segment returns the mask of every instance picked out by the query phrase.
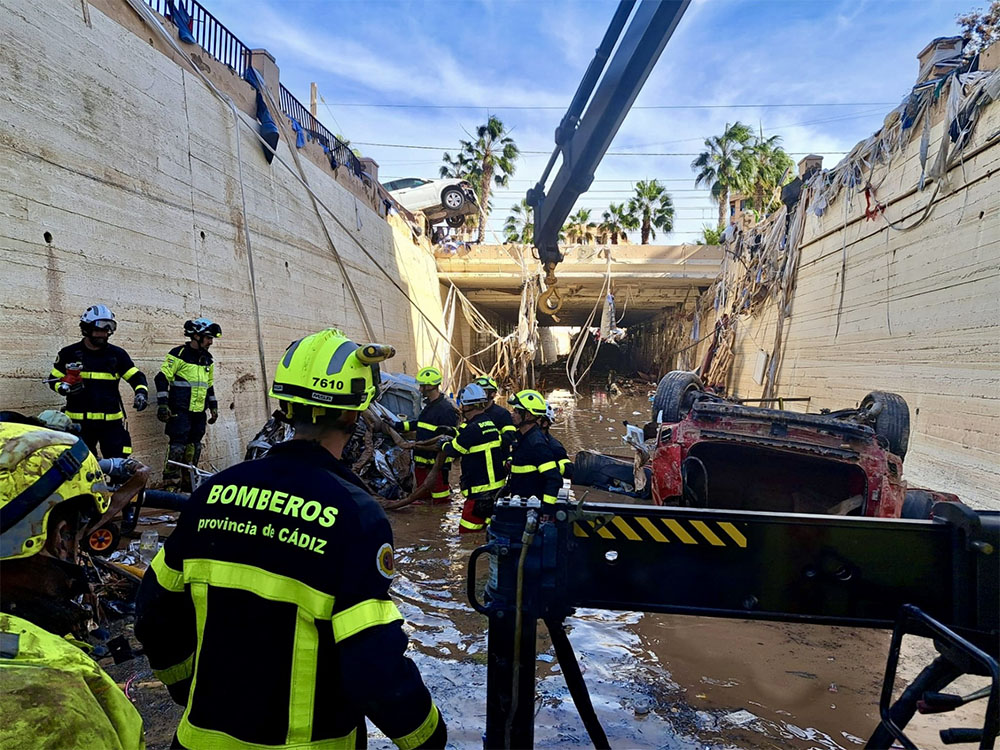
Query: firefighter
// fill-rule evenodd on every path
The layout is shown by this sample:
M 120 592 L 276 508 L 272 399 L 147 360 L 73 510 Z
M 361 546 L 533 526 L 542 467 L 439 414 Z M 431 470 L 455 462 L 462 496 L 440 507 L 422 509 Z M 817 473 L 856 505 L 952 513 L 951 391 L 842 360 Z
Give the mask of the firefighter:
M 166 356 L 160 371 L 155 377 L 157 392 L 157 418 L 164 423 L 169 442 L 166 460 L 163 471 L 164 488 L 178 489 L 182 483 L 182 468 L 169 462 L 173 461 L 197 466 L 202 450 L 202 440 L 206 431 L 206 424 L 214 424 L 218 417 L 218 408 L 214 388 L 214 362 L 209 350 L 215 339 L 222 336 L 221 326 L 206 318 L 201 317 L 184 323 L 184 335 L 190 339 L 188 343 L 171 349 Z M 206 409 L 211 415 L 206 418 Z
M 478 383 L 473 382 L 466 386 L 460 394 L 460 407 L 464 421 L 454 438 L 446 443 L 443 450 L 450 458 L 461 458 L 461 490 L 465 500 L 459 526 L 459 533 L 470 533 L 486 530 L 486 520 L 492 513 L 494 500 L 497 493 L 505 484 L 507 447 L 500 431 L 486 410 L 489 404 L 487 393 Z
M 568 454 L 562 443 L 551 434 L 550 429 L 556 418 L 556 414 L 554 409 L 550 403 L 547 403 L 545 416 L 539 420 L 539 425 L 545 434 L 556 457 L 560 474 L 564 478 L 572 479 L 574 463 L 568 458 Z
M 124 424 L 124 408 L 119 390 L 119 380 L 124 379 L 134 390 L 133 407 L 137 412 L 143 411 L 148 405 L 147 377 L 136 367 L 126 350 L 109 343 L 110 336 L 114 334 L 117 326 L 113 312 L 106 305 L 98 304 L 87 308 L 80 318 L 82 340 L 60 349 L 51 371 L 49 383 L 55 392 L 66 397 L 65 415 L 79 425 L 81 436 L 91 451 L 105 458 L 125 457 L 132 453 L 131 438 Z
M 399 432 L 416 432 L 415 439 L 417 443 L 429 441 L 437 436 L 446 435 L 454 436 L 459 420 L 459 414 L 439 389 L 443 378 L 440 370 L 434 367 L 424 367 L 418 373 L 416 378 L 421 395 L 425 402 L 422 410 L 417 419 L 396 422 L 393 426 Z M 435 447 L 414 448 L 415 476 L 416 487 L 421 486 L 434 465 L 437 452 Z M 448 477 L 450 460 L 441 469 L 431 491 L 432 504 L 447 503 L 450 496 Z
M 512 438 L 516 430 L 509 411 L 494 402 L 498 391 L 498 386 L 495 380 L 489 376 L 481 376 L 472 381 L 484 388 L 488 398 L 488 406 L 485 412 L 503 434 Z
M 524 497 L 536 496 L 546 504 L 556 503 L 562 483 L 557 456 L 539 423 L 546 417 L 547 404 L 543 396 L 535 390 L 523 390 L 509 397 L 508 403 L 513 407 L 513 420 L 518 433 L 511 455 L 510 473 L 504 490 L 506 494 Z
M 445 725 L 415 665 L 405 655 L 407 644 L 401 615 L 387 593 L 394 574 L 392 531 L 384 512 L 340 457 L 357 419 L 377 394 L 378 362 L 395 354 L 391 347 L 368 345 L 360 348 L 335 329 L 324 330 L 292 343 L 279 361 L 271 390 L 294 429 L 294 437 L 273 447 L 264 458 L 238 464 L 211 477 L 192 494 L 174 531 L 150 565 L 139 590 L 135 631 L 154 670 L 177 702 L 187 706 L 176 734 L 181 748 L 350 748 L 366 746 L 366 716 L 400 748 L 443 748 L 447 737 Z
M 77 563 L 78 539 L 86 527 L 109 515 L 110 495 L 97 461 L 81 438 L 40 426 L 5 421 L 0 423 L 0 607 L 0 733 L 4 748 L 114 748 L 139 750 L 144 746 L 142 722 L 138 712 L 119 687 L 83 649 L 81 638 L 92 613 L 74 604 L 74 598 L 89 591 L 83 569 Z

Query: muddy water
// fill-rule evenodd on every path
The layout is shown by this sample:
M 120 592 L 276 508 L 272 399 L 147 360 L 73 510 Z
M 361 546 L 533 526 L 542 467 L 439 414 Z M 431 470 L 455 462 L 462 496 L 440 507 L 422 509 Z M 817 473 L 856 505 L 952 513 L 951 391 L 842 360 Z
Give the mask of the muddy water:
M 878 694 L 888 646 L 887 633 L 838 628 L 580 609 L 567 625 L 598 715 L 614 748 L 853 748 L 861 746 L 876 724 Z M 481 748 L 485 723 L 486 619 L 469 608 L 465 592 L 466 566 L 471 551 L 480 541 L 457 536 L 458 499 L 450 507 L 413 507 L 390 513 L 395 534 L 398 574 L 392 589 L 412 641 L 410 651 L 448 722 L 451 748 Z M 554 431 L 572 455 L 583 447 L 628 456 L 622 442 L 623 420 L 643 424 L 651 408 L 645 392 L 613 398 L 601 391 L 573 400 L 563 391 L 551 395 L 562 411 Z M 584 748 L 591 746 L 570 698 L 545 627 L 539 623 L 535 738 L 537 747 Z M 167 749 L 181 712 L 141 660 L 110 669 L 120 684 L 131 678 L 130 694 L 143 715 L 150 750 Z M 913 737 L 920 747 L 937 747 L 937 726 Z M 393 745 L 372 727 L 370 748 L 389 748 Z M 920 664 L 909 669 L 910 678 L 931 656 L 923 652 Z M 941 726 L 972 725 L 951 719 Z M 601 499 L 613 502 L 624 498 L 606 494 Z
M 615 748 L 753 747 L 770 748 L 858 747 L 877 722 L 877 698 L 888 641 L 887 634 L 830 627 L 746 622 L 705 618 L 580 610 L 570 621 L 569 636 L 577 652 L 597 712 Z M 464 748 L 480 748 L 485 721 L 486 619 L 470 609 L 465 596 L 465 566 L 476 541 L 457 536 L 458 501 L 451 508 L 415 507 L 390 514 L 395 531 L 398 576 L 393 588 L 410 632 L 412 654 L 448 721 L 451 744 Z M 571 399 L 565 391 L 551 394 L 563 411 L 554 431 L 572 455 L 582 447 L 628 455 L 621 441 L 624 420 L 642 425 L 651 409 L 645 390 L 633 395 L 612 397 L 601 391 Z M 591 747 L 573 706 L 544 626 L 539 624 L 535 744 L 540 747 Z M 372 747 L 391 747 L 384 739 L 373 736 Z

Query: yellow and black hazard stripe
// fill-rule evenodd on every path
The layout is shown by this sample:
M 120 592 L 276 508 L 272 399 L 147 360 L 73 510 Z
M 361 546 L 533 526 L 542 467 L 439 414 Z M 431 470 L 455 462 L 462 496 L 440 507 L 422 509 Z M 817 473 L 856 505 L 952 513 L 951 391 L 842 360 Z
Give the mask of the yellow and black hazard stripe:
M 614 516 L 598 520 L 576 520 L 573 525 L 574 536 L 586 538 L 598 538 L 620 541 L 650 541 L 660 543 L 676 543 L 686 545 L 701 545 L 717 547 L 729 546 L 747 548 L 747 538 L 733 523 L 723 521 L 634 516 Z

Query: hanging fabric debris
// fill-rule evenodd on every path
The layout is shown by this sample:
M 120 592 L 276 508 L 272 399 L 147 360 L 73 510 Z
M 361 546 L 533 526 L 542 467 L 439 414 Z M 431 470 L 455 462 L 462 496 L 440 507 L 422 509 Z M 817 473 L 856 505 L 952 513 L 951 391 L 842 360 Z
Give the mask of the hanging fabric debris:
M 252 66 L 248 66 L 243 78 L 256 89 L 256 117 L 260 125 L 259 132 L 264 141 L 269 145 L 270 149 L 261 146 L 268 164 L 272 163 L 279 138 L 279 132 L 276 124 L 262 96 L 263 82 L 258 73 Z
M 167 0 L 168 16 L 177 27 L 179 40 L 189 44 L 195 44 L 196 40 L 193 34 L 193 23 L 191 15 L 186 10 L 183 0 L 178 0 L 175 4 L 174 0 Z
M 299 122 L 294 118 L 290 118 L 293 129 L 296 134 L 296 148 L 300 149 L 305 146 L 305 132 Z

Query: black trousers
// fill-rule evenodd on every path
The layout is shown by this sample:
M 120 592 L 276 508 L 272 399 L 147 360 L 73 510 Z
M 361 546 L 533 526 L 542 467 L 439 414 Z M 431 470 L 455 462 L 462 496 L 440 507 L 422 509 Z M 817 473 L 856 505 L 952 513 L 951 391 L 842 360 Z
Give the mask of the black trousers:
M 171 445 L 198 445 L 206 433 L 207 416 L 204 411 L 200 412 L 181 411 L 169 419 L 165 427 L 165 431 Z
M 100 458 L 114 458 L 130 456 L 132 452 L 131 438 L 124 426 L 123 420 L 83 420 L 77 423 L 81 429 L 80 436 L 96 456 L 100 445 Z

